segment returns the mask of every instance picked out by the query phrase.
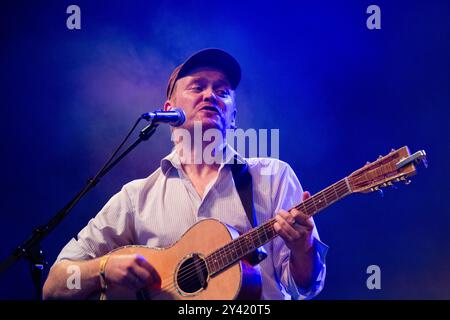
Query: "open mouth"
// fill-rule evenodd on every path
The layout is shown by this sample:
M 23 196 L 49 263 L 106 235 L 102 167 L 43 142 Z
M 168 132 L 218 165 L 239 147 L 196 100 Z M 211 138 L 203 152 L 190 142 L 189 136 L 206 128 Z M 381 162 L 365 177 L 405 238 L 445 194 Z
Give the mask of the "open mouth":
M 204 106 L 206 107 L 202 107 L 201 110 L 205 110 L 214 112 L 219 113 L 220 113 L 218 109 L 218 108 L 211 106 Z

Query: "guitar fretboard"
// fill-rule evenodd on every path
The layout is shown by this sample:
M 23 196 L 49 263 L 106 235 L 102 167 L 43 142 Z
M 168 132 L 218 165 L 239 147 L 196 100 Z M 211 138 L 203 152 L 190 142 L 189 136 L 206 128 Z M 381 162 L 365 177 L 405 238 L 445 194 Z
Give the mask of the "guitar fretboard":
M 211 276 L 221 271 L 237 262 L 255 250 L 278 236 L 273 226 L 276 221 L 274 217 L 259 226 L 242 235 L 223 247 L 217 250 L 206 257 L 209 273 Z M 321 191 L 312 196 L 294 208 L 310 216 L 312 216 L 335 202 L 352 193 L 346 177 L 336 183 Z

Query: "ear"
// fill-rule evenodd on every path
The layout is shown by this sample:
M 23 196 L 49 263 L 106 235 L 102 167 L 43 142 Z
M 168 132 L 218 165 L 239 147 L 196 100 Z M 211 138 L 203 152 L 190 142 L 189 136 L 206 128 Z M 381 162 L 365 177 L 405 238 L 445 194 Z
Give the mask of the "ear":
M 171 104 L 170 100 L 167 100 L 164 104 L 163 111 L 168 111 L 173 109 L 172 102 Z

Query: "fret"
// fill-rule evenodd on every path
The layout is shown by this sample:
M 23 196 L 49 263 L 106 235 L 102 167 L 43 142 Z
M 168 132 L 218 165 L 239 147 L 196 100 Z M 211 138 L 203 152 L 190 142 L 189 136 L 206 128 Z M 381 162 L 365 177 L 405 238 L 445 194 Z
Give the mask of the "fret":
M 308 200 L 304 202 L 303 202 L 295 208 L 297 208 L 298 209 L 309 216 L 310 216 L 314 214 L 314 211 L 312 207 L 308 208 L 308 206 L 306 204 Z
M 267 242 L 267 236 L 266 232 L 264 228 L 260 228 L 260 230 L 258 232 L 258 243 L 265 243 L 266 240 Z
M 320 193 L 321 195 L 322 200 L 325 206 L 329 205 L 328 204 L 328 202 L 326 198 L 326 194 L 327 190 L 326 189 Z
M 315 198 L 315 203 L 317 210 L 318 211 L 326 207 L 326 202 L 324 200 L 323 196 L 323 192 L 319 192 L 314 198 Z
M 208 267 L 208 271 L 209 269 L 211 273 L 214 273 L 217 269 L 218 271 L 218 266 L 216 261 L 213 257 L 212 255 L 208 260 L 208 258 L 206 259 Z
M 208 256 L 207 260 L 209 264 L 211 273 L 214 273 L 220 270 L 220 264 L 218 260 L 218 256 L 217 252 L 215 253 L 213 253 L 209 258 Z
M 268 238 L 267 236 L 268 240 L 269 240 L 273 239 L 276 235 L 276 233 L 273 227 L 273 222 L 268 221 L 270 222 L 264 226 L 266 227 L 264 227 L 266 231 L 264 232 L 268 233 Z
M 313 213 L 318 211 L 317 207 L 314 200 L 314 197 L 312 197 L 306 201 L 305 202 L 305 203 L 308 202 L 313 204 L 315 208 L 315 212 L 314 210 Z
M 256 248 L 256 237 L 255 239 L 256 233 L 258 229 L 254 229 L 253 232 L 250 232 L 249 235 L 250 242 L 252 247 Z
M 223 252 L 223 248 L 221 253 L 220 251 L 219 258 L 220 264 L 221 266 L 225 265 L 224 255 Z
M 341 188 L 342 183 L 338 182 L 340 183 L 335 184 L 333 187 L 338 199 L 342 197 L 342 186 Z
M 331 188 L 334 192 L 336 196 L 336 199 L 339 199 L 340 198 L 337 192 L 336 188 L 336 184 L 335 184 L 331 186 Z
M 341 180 L 343 181 L 339 183 L 339 186 L 337 192 L 339 196 L 339 198 L 341 198 L 347 194 L 348 192 L 348 188 L 344 180 Z
M 224 266 L 228 265 L 230 261 L 229 257 L 229 249 L 227 245 L 227 248 L 228 250 L 224 250 L 223 255 L 222 253 L 223 263 Z
M 221 254 L 222 250 L 219 250 L 215 256 L 215 259 L 217 263 L 217 270 L 220 270 L 223 264 L 221 257 Z
M 330 195 L 330 193 L 332 190 L 332 188 L 329 188 L 325 189 L 325 190 L 323 194 L 324 196 L 324 200 L 326 203 L 328 205 L 335 201 L 335 197 L 334 199 L 332 192 Z
M 346 185 L 345 181 L 342 181 L 342 180 L 333 185 L 337 194 L 337 198 L 340 199 L 342 195 L 342 190 L 344 190 L 346 189 Z
M 329 205 L 333 203 L 339 199 L 338 195 L 337 194 L 334 186 L 327 188 L 327 191 L 325 192 L 325 196 L 327 203 L 327 205 Z
M 245 239 L 245 246 L 246 252 L 250 251 L 252 248 L 251 240 L 250 242 L 248 235 Z
M 231 249 L 231 260 L 233 261 L 238 258 L 237 249 L 235 246 Z
M 236 247 L 240 250 L 240 254 L 238 255 L 242 256 L 244 254 L 244 250 L 243 250 L 242 246 L 238 246 Z
M 225 258 L 225 265 L 228 265 L 232 260 L 233 262 L 232 255 L 232 248 L 230 248 L 229 251 L 224 254 Z
M 256 232 L 257 238 L 255 242 L 256 243 L 256 247 L 260 247 L 263 244 L 268 240 L 267 237 L 266 233 L 264 229 L 264 228 L 259 227 Z

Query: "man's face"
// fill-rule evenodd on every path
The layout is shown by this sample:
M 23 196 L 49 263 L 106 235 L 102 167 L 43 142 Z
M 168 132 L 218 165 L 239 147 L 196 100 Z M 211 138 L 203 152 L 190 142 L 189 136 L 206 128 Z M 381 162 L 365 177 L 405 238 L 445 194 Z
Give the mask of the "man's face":
M 165 104 L 164 109 L 169 110 L 173 108 L 180 108 L 186 113 L 186 120 L 182 127 L 188 129 L 192 129 L 195 122 L 201 122 L 203 130 L 214 128 L 218 129 L 224 133 L 226 129 L 234 127 L 236 111 L 235 102 L 235 95 L 224 73 L 216 69 L 205 67 L 192 70 L 187 76 L 180 79 L 176 82 L 176 86 L 171 98 Z

